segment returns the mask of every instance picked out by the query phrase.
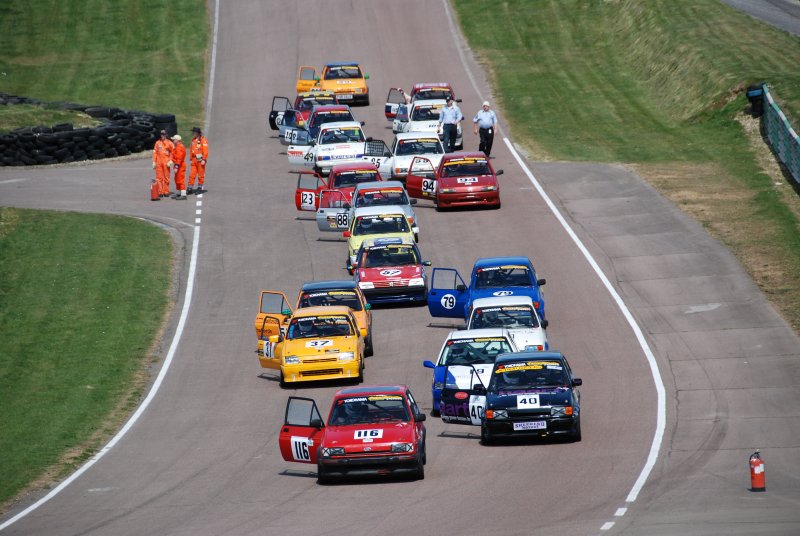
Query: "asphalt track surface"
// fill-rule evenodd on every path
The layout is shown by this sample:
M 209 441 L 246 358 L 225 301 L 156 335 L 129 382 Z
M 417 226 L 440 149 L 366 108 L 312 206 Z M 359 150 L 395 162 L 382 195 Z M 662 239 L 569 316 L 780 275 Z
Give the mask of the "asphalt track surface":
M 313 397 L 325 413 L 335 388 L 330 386 L 282 391 L 273 372 L 263 372 L 255 359 L 253 321 L 260 288 L 283 290 L 293 297 L 303 281 L 344 277 L 345 245 L 320 234 L 293 206 L 294 180 L 278 140 L 265 134 L 265 117 L 273 95 L 292 95 L 297 65 L 352 58 L 361 61 L 371 76 L 372 106 L 354 110 L 370 136 L 392 139 L 381 109 L 385 88 L 428 80 L 450 80 L 463 98 L 462 108 L 469 118 L 489 93 L 478 68 L 470 62 L 480 95 L 460 58 L 463 44 L 450 32 L 444 5 L 420 0 L 405 3 L 300 1 L 291 4 L 253 0 L 222 3 L 210 129 L 209 194 L 186 202 L 148 202 L 149 160 L 137 159 L 85 166 L 0 170 L 0 201 L 3 205 L 133 214 L 173 228 L 181 265 L 187 266 L 195 224 L 201 227 L 194 295 L 186 327 L 170 368 L 152 403 L 119 443 L 62 492 L 9 527 L 3 534 L 87 535 L 92 534 L 372 534 L 378 531 L 422 534 L 800 534 L 800 453 L 798 340 L 728 252 L 623 166 L 533 162 L 531 169 L 631 309 L 655 354 L 667 394 L 667 426 L 658 462 L 636 501 L 626 501 L 650 451 L 656 424 L 656 388 L 648 363 L 620 309 L 499 138 L 495 140 L 494 166 L 501 169 L 502 210 L 436 213 L 426 201 L 418 205 L 422 254 L 437 266 L 454 266 L 466 273 L 477 256 L 528 254 L 545 279 L 550 344 L 568 355 L 583 384 L 583 441 L 576 444 L 538 442 L 482 447 L 475 430 L 428 420 L 428 467 L 424 481 L 375 481 L 317 486 L 314 467 L 283 462 L 276 443 L 287 394 Z M 435 356 L 448 329 L 433 326 L 425 307 L 375 310 L 375 356 L 367 359 L 366 384 L 407 383 L 426 409 L 430 408 L 430 373 L 420 362 Z M 767 463 L 767 493 L 750 493 L 746 457 L 760 447 Z M 4 520 L 38 499 L 27 496 Z M 404 25 L 388 21 L 416 21 L 412 39 Z M 178 323 L 176 314 L 163 345 L 165 350 Z M 178 299 L 180 306 L 187 274 L 182 274 Z M 478 146 L 467 129 L 466 148 Z
M 725 3 L 735 8 L 745 12 L 754 17 L 795 35 L 800 35 L 800 2 L 797 0 L 721 0 Z

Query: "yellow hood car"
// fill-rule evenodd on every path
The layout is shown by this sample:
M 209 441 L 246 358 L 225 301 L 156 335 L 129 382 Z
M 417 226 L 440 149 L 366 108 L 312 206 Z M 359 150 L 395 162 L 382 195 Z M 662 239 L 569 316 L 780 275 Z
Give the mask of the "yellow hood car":
M 387 206 L 375 206 L 358 208 L 354 211 L 348 230 L 342 234 L 347 239 L 348 251 L 346 266 L 350 274 L 354 273 L 354 265 L 361 244 L 365 239 L 390 238 L 406 238 L 410 241 L 416 241 L 412 228 L 401 206 L 391 205 Z
M 328 63 L 321 71 L 318 76 L 316 68 L 311 66 L 300 66 L 296 87 L 297 93 L 307 92 L 315 88 L 325 91 L 331 91 L 335 93 L 339 104 L 357 103 L 367 105 L 369 104 L 369 91 L 366 81 L 370 76 L 364 74 L 359 64 L 354 62 L 344 62 L 340 63 Z
M 263 368 L 280 370 L 280 386 L 285 387 L 290 383 L 337 379 L 352 379 L 360 383 L 363 379 L 365 338 L 367 334 L 366 328 L 359 328 L 351 308 L 344 306 L 322 306 L 299 309 L 289 320 L 285 335 L 278 334 L 270 336 L 262 354 L 259 354 L 259 362 Z

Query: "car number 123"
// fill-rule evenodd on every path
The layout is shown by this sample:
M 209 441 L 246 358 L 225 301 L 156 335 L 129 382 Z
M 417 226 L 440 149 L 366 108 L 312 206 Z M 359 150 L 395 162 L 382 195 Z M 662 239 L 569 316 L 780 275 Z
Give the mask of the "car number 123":
M 315 192 L 301 192 L 301 206 L 306 207 L 315 207 Z

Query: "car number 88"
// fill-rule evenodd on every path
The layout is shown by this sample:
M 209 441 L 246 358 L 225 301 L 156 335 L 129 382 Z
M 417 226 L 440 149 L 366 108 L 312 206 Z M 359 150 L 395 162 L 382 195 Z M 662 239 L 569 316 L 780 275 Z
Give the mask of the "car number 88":
M 336 215 L 336 223 L 338 227 L 347 227 L 348 225 L 348 214 L 346 213 L 341 213 Z

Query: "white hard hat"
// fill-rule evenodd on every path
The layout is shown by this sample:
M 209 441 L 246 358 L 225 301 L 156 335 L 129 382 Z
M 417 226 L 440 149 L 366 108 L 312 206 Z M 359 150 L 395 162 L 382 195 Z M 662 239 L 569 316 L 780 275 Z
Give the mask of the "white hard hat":
M 182 137 L 178 134 L 175 135 L 171 137 L 172 141 L 181 141 L 182 139 Z
M 490 106 L 490 105 L 489 101 L 484 101 L 482 105 L 483 106 Z

